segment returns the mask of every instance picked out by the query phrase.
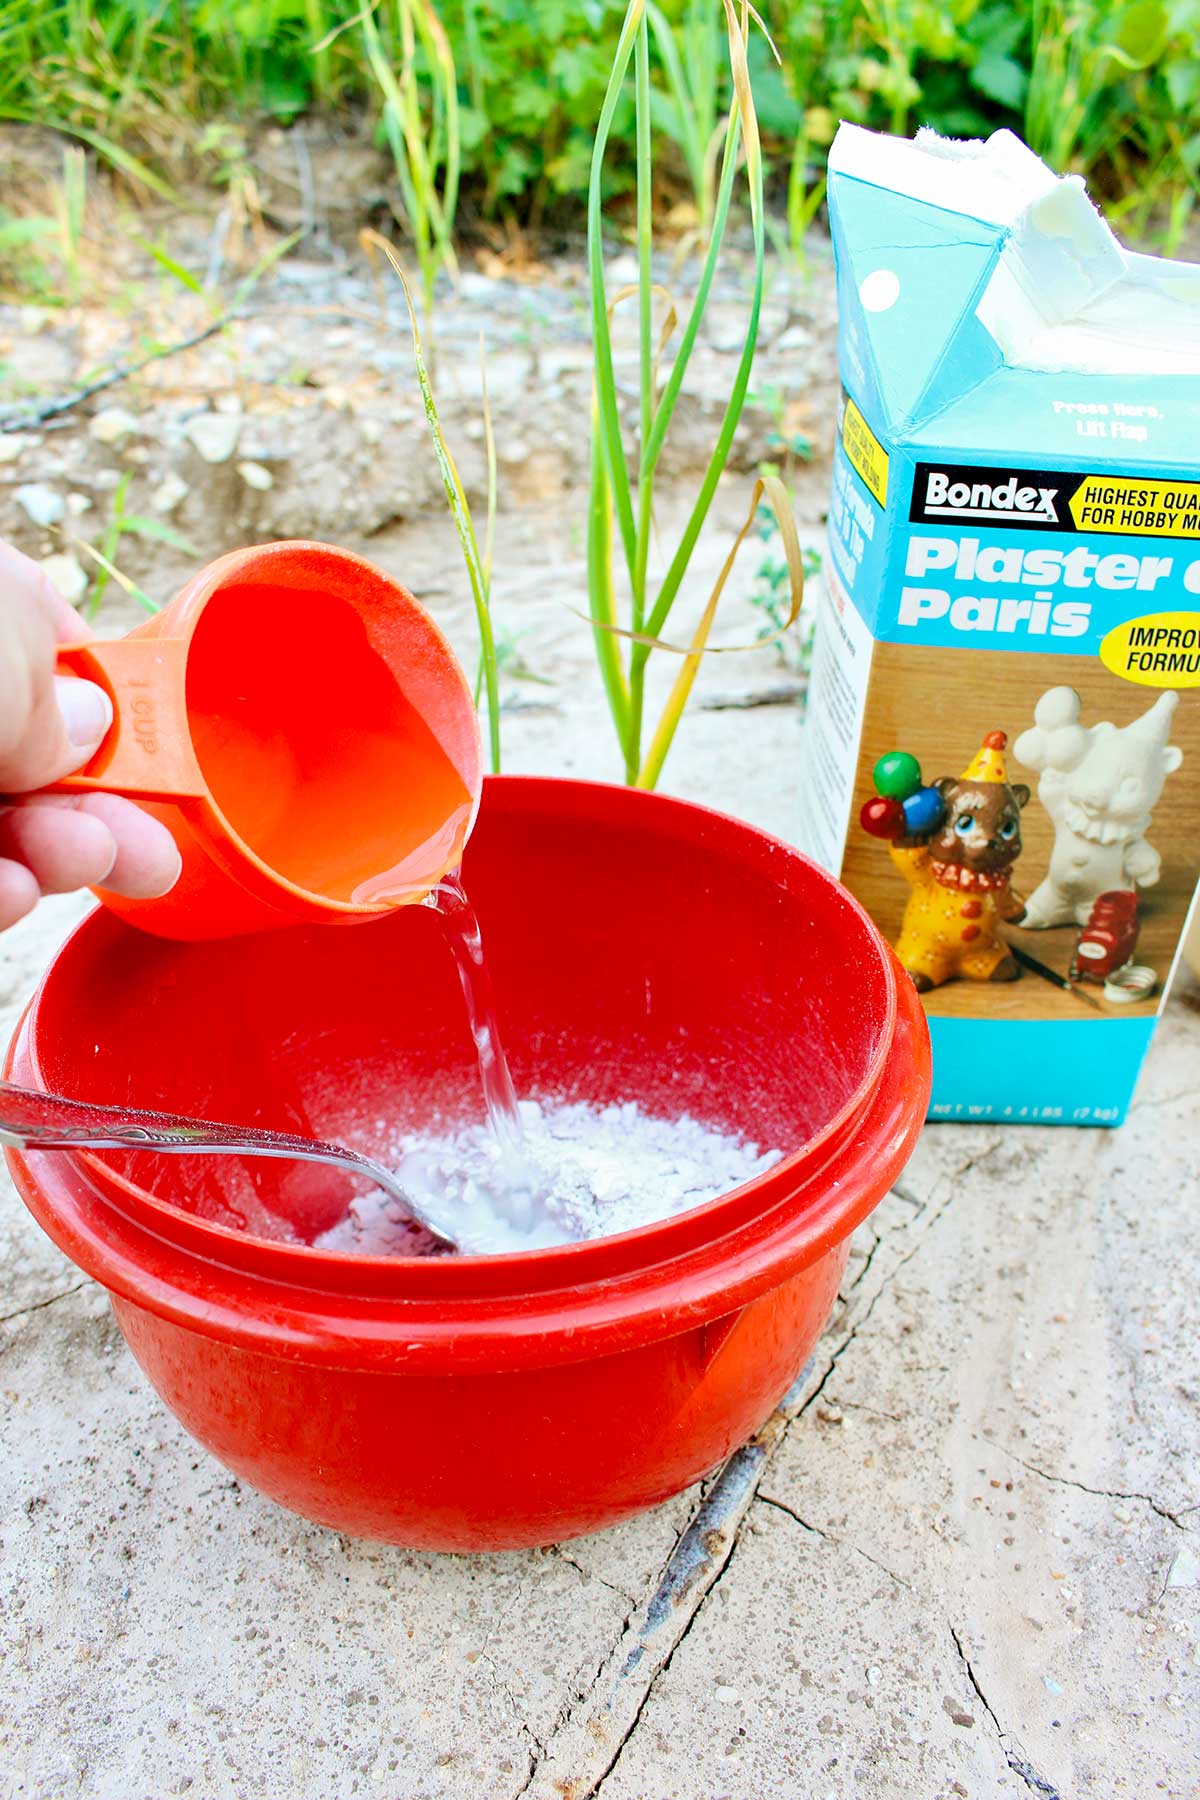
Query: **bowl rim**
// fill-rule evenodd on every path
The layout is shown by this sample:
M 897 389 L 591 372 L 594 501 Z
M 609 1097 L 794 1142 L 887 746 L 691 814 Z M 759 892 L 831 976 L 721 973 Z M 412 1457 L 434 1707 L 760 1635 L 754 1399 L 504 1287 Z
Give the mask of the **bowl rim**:
M 809 1190 L 845 1147 L 870 1109 L 894 1052 L 901 1012 L 909 1039 L 914 1036 L 912 1004 L 924 1029 L 924 1013 L 900 984 L 895 959 L 864 909 L 833 876 L 799 851 L 761 828 L 697 803 L 611 784 L 538 776 L 499 776 L 484 782 L 491 804 L 524 813 L 563 811 L 608 820 L 632 807 L 693 842 L 697 831 L 752 850 L 759 864 L 775 863 L 831 888 L 872 954 L 880 990 L 876 1038 L 865 1072 L 845 1101 L 815 1134 L 763 1173 L 686 1212 L 610 1236 L 539 1250 L 508 1251 L 497 1255 L 446 1258 L 365 1256 L 255 1238 L 190 1214 L 115 1171 L 96 1152 L 58 1153 L 107 1204 L 186 1255 L 245 1280 L 266 1281 L 327 1299 L 332 1291 L 364 1305 L 437 1299 L 462 1309 L 483 1309 L 634 1276 L 684 1279 L 694 1259 L 711 1260 L 718 1245 L 754 1236 L 764 1240 L 781 1209 L 793 1220 L 799 1206 L 818 1233 L 839 1242 L 870 1209 L 845 1188 L 814 1199 Z M 38 1008 L 65 966 L 99 935 L 132 930 L 100 910 L 89 915 L 63 943 L 38 987 L 9 1053 L 9 1067 L 19 1057 L 26 1077 L 44 1085 L 37 1041 Z M 927 1033 L 924 1070 L 915 1071 L 920 1122 L 928 1099 Z M 813 1234 L 800 1230 L 797 1243 Z
M 896 1181 L 923 1127 L 930 1086 L 929 1036 L 916 990 L 903 998 L 895 1055 L 858 1131 L 823 1170 L 827 1182 L 815 1202 L 803 1187 L 738 1231 L 710 1240 L 699 1253 L 588 1282 L 469 1298 L 444 1294 L 370 1295 L 347 1289 L 303 1287 L 180 1251 L 180 1244 L 99 1192 L 66 1154 L 6 1151 L 15 1184 L 36 1219 L 65 1253 L 115 1297 L 177 1328 L 267 1357 L 358 1371 L 428 1377 L 512 1373 L 637 1350 L 703 1327 L 718 1326 L 715 1337 L 699 1340 L 703 1361 L 720 1348 L 744 1308 L 774 1288 L 827 1262 Z M 28 1057 L 18 1041 L 18 1073 Z

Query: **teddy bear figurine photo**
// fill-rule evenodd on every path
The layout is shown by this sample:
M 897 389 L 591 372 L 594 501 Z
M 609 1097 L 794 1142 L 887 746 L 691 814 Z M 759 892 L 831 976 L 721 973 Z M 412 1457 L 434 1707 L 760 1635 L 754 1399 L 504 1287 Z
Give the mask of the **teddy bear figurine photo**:
M 1021 919 L 1024 907 L 1010 889 L 1011 870 L 1021 850 L 1021 810 L 1031 797 L 1028 785 L 1009 783 L 1004 759 L 1006 734 L 991 732 L 959 778 L 943 777 L 924 787 L 916 759 L 903 751 L 882 756 L 873 771 L 878 795 L 863 806 L 859 820 L 868 834 L 888 840 L 892 861 L 912 886 L 895 950 L 919 992 L 926 992 L 956 977 L 982 982 L 1012 981 L 1021 974 L 1020 966 L 999 930 L 1001 921 Z
M 1035 706 L 1034 725 L 1018 738 L 1013 751 L 1018 761 L 1039 774 L 1038 797 L 1054 827 L 1054 844 L 1046 877 L 1027 899 L 1021 925 L 1036 930 L 1072 923 L 1087 927 L 1099 897 L 1153 886 L 1159 879 L 1162 858 L 1147 840 L 1152 814 L 1168 776 L 1180 767 L 1183 751 L 1168 741 L 1179 695 L 1172 691 L 1162 693 L 1147 712 L 1123 728 L 1104 720 L 1090 727 L 1080 724 L 1081 699 L 1073 688 L 1062 686 L 1046 690 Z

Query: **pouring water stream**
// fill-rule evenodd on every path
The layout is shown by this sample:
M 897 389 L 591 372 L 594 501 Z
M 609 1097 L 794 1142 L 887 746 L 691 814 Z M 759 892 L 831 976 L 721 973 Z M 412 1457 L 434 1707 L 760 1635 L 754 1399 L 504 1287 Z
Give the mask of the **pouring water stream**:
M 478 1061 L 480 1080 L 490 1125 L 504 1146 L 515 1149 L 521 1141 L 522 1129 L 516 1093 L 498 1027 L 493 988 L 484 957 L 481 931 L 475 910 L 463 886 L 459 872 L 455 870 L 440 881 L 423 902 L 439 915 L 457 968 Z

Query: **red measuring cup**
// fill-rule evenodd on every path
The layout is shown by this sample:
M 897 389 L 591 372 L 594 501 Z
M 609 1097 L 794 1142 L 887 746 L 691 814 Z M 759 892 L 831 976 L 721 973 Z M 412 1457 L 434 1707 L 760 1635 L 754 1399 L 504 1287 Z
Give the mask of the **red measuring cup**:
M 217 938 L 302 921 L 347 922 L 366 919 L 423 897 L 459 861 L 477 811 L 482 786 L 482 748 L 470 686 L 442 633 L 405 587 L 350 552 L 315 542 L 293 541 L 250 547 L 220 558 L 195 576 L 163 610 L 123 639 L 60 648 L 60 670 L 101 684 L 112 698 L 115 722 L 87 766 L 54 785 L 58 791 L 103 791 L 129 796 L 169 827 L 182 853 L 183 873 L 167 896 L 132 900 L 97 889 L 105 906 L 151 932 L 178 939 Z

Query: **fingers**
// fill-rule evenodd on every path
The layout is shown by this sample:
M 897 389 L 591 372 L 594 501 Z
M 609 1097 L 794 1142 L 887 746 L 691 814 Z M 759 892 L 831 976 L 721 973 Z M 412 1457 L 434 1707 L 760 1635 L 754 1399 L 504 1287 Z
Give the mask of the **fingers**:
M 75 809 L 33 802 L 6 810 L 0 817 L 0 857 L 26 865 L 42 894 L 62 893 L 103 883 L 118 861 L 118 847 L 112 832 L 102 820 Z
M 50 784 L 85 763 L 94 754 L 112 722 L 112 707 L 107 695 L 93 683 L 56 675 L 56 643 L 88 636 L 87 628 L 51 585 L 40 567 L 8 546 L 0 545 L 0 793 L 26 793 Z
M 57 673 L 56 645 L 88 639 L 91 631 L 49 583 L 40 567 L 8 545 L 0 544 L 0 797 L 0 858 L 0 930 L 15 922 L 33 909 L 40 895 L 98 886 L 131 898 L 153 898 L 167 892 L 180 877 L 181 856 L 167 828 L 126 800 L 105 794 L 57 795 L 38 792 L 90 761 L 113 723 L 113 706 L 106 692 L 95 683 Z
M 40 894 L 36 879 L 26 867 L 13 861 L 0 860 L 0 930 L 4 930 L 28 914 L 36 904 Z
M 25 593 L 36 597 L 36 602 L 50 623 L 54 643 L 80 643 L 92 638 L 94 633 L 85 621 L 68 603 L 53 585 L 40 565 L 9 544 L 0 542 L 0 593 L 11 594 Z
M 27 793 L 45 787 L 88 762 L 98 749 L 113 720 L 113 706 L 107 694 L 94 683 L 71 677 L 55 675 L 51 672 L 29 681 L 23 707 L 19 696 L 13 703 L 23 714 L 19 727 L 0 728 L 0 793 Z
M 11 905 L 21 907 L 6 918 L 3 913 L 5 889 L 0 886 L 0 927 L 25 913 L 38 895 L 66 892 L 85 887 L 100 887 L 131 898 L 152 898 L 168 892 L 178 878 L 182 866 L 179 851 L 168 829 L 127 800 L 104 794 L 81 796 L 36 795 L 2 811 L 0 821 L 0 869 L 18 871 L 7 877 L 12 890 Z M 30 885 L 17 879 L 24 871 L 33 883 L 32 900 L 25 902 Z
M 108 890 L 130 898 L 156 898 L 170 891 L 181 874 L 182 859 L 174 839 L 165 825 L 128 800 L 110 794 L 94 793 L 77 801 L 78 810 L 106 828 L 116 843 L 116 859 L 108 874 L 97 883 Z

